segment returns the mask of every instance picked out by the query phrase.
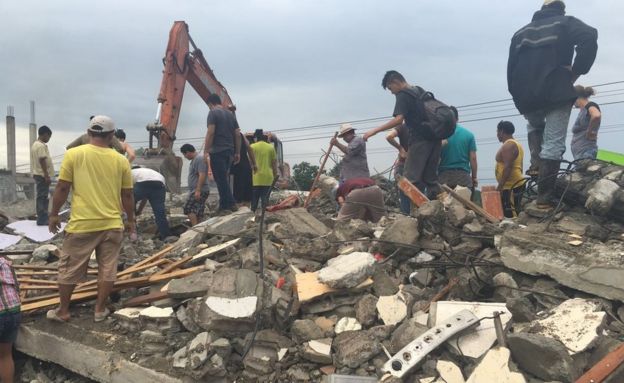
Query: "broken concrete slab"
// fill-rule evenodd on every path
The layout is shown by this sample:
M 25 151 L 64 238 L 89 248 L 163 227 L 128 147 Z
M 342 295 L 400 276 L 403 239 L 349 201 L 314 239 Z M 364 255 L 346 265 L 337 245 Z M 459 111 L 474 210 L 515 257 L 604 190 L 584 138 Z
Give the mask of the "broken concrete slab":
M 278 237 L 284 238 L 288 237 L 292 238 L 303 237 L 310 238 L 319 237 L 329 233 L 331 231 L 327 226 L 317 219 L 304 208 L 295 208 L 275 212 L 272 216 L 278 220 L 280 224 L 275 230 Z
M 354 253 L 344 254 L 329 260 L 324 268 L 318 271 L 318 278 L 320 282 L 336 289 L 352 288 L 357 286 L 368 278 L 372 273 L 375 260 L 372 254 L 365 252 L 352 252 Z
M 418 220 L 412 217 L 400 215 L 385 228 L 379 239 L 380 239 L 379 248 L 381 253 L 388 256 L 397 250 L 401 253 L 407 254 L 412 253 L 417 249 L 418 241 L 420 236 Z M 401 246 L 397 244 L 404 244 L 408 246 Z
M 194 226 L 192 230 L 188 230 L 182 234 L 178 240 L 174 245 L 173 252 L 178 252 L 195 247 L 201 243 L 208 234 L 236 235 L 245 229 L 246 221 L 254 215 L 250 210 L 241 208 L 236 212 L 223 216 L 212 217 Z
M 502 313 L 500 317 L 504 328 L 509 325 L 511 318 L 511 314 L 506 307 L 504 303 L 488 303 L 472 302 L 450 301 L 441 301 L 432 303 L 430 309 L 429 322 L 431 327 L 444 321 L 456 313 L 462 310 L 469 310 L 479 318 L 490 317 L 496 312 Z M 450 340 L 446 343 L 458 353 L 460 348 L 463 355 L 474 358 L 479 358 L 489 350 L 496 340 L 496 333 L 493 319 L 483 319 L 473 331 L 463 334 L 459 338 Z
M 115 311 L 112 316 L 117 320 L 118 325 L 122 328 L 127 331 L 132 332 L 138 331 L 141 327 L 141 323 L 139 318 L 140 312 L 143 310 L 140 308 L 136 308 L 132 307 L 130 308 L 125 308 Z
M 377 305 L 378 298 L 371 294 L 364 294 L 358 301 L 355 306 L 356 318 L 363 326 L 368 327 L 374 324 L 377 318 L 376 303 Z
M 235 251 L 235 247 L 241 240 L 240 238 L 236 238 L 229 241 L 222 243 L 218 245 L 207 248 L 195 255 L 193 257 L 187 264 L 192 265 L 200 264 L 204 262 L 206 258 L 213 257 L 220 253 L 225 252 L 232 255 Z
M 548 317 L 531 322 L 526 331 L 539 334 L 558 340 L 564 344 L 570 354 L 573 355 L 592 347 L 597 340 L 599 336 L 598 332 L 605 323 L 606 319 L 606 312 L 598 311 L 602 306 L 598 303 L 578 298 L 565 301 L 550 312 Z
M 308 360 L 315 363 L 324 364 L 331 364 L 332 362 L 331 350 L 332 338 L 323 338 L 325 339 L 312 340 L 304 344 L 303 357 Z
M 560 342 L 552 338 L 537 334 L 523 333 L 516 333 L 507 335 L 508 344 L 514 361 L 524 370 L 541 379 L 548 381 L 554 380 L 567 382 L 573 381 L 579 376 L 573 360 L 565 346 Z
M 219 315 L 233 319 L 245 318 L 249 318 L 256 312 L 256 308 L 258 301 L 258 296 L 250 296 L 239 298 L 227 298 L 210 296 L 205 301 L 206 306 L 214 312 Z
M 378 299 L 376 306 L 379 318 L 383 321 L 385 325 L 394 325 L 400 323 L 406 318 L 408 311 L 406 300 L 407 300 L 403 293 L 401 292 L 391 296 L 383 296 Z
M 62 366 L 76 373 L 101 383 L 116 383 L 139 382 L 143 381 L 169 383 L 182 383 L 182 380 L 159 371 L 144 367 L 125 358 L 123 354 L 111 349 L 109 344 L 97 342 L 97 338 L 91 340 L 89 344 L 77 342 L 66 337 L 41 330 L 30 324 L 22 324 L 20 328 L 16 343 L 17 350 L 40 360 L 52 362 Z M 90 338 L 94 338 L 91 334 Z
M 448 383 L 465 383 L 465 381 L 461 370 L 455 363 L 448 361 L 443 360 L 439 360 L 436 364 L 436 370 L 440 376 L 443 382 Z
M 381 344 L 371 336 L 368 331 L 361 330 L 359 331 L 350 331 L 339 334 L 334 339 L 332 346 L 336 353 L 335 355 L 338 366 L 345 366 L 351 368 L 356 368 L 374 357 L 381 352 Z
M 174 279 L 169 282 L 167 292 L 169 297 L 177 299 L 183 299 L 204 296 L 212 284 L 213 282 L 213 272 L 202 272 L 200 273 L 196 273 L 180 279 Z
M 41 262 L 46 263 L 51 256 L 57 259 L 60 258 L 61 254 L 57 246 L 50 244 L 46 244 L 36 248 L 33 252 L 30 262 L 32 263 L 37 262 Z
M 348 290 L 342 289 L 334 289 L 318 280 L 318 272 L 312 273 L 299 273 L 295 275 L 297 292 L 298 298 L 301 303 L 307 302 L 320 297 L 338 292 L 353 291 L 365 288 L 373 284 L 373 280 L 369 278 L 364 281 L 354 288 Z
M 178 332 L 181 328 L 180 322 L 177 319 L 172 307 L 160 308 L 153 305 L 139 311 L 139 319 L 143 328 L 151 331 L 163 333 L 170 332 Z
M 362 325 L 358 322 L 356 318 L 344 317 L 343 316 L 337 323 L 335 327 L 335 333 L 338 334 L 342 333 L 346 331 L 357 331 L 362 329 Z
M 506 383 L 526 383 L 526 380 L 521 373 L 513 372 L 509 369 L 509 362 L 510 352 L 508 348 L 498 347 L 489 351 L 475 369 L 469 378 L 465 383 L 483 383 L 487 382 Z
M 324 338 L 324 332 L 315 322 L 310 319 L 304 319 L 302 320 L 295 320 L 291 327 L 291 333 L 295 339 L 299 342 L 309 341 L 310 340 Z
M 604 215 L 608 214 L 616 201 L 617 195 L 620 191 L 620 188 L 618 184 L 610 180 L 604 178 L 595 182 L 588 192 L 588 197 L 585 203 L 585 207 L 596 214 Z
M 506 267 L 531 275 L 546 275 L 566 286 L 605 298 L 624 301 L 624 268 L 621 261 L 624 246 L 620 243 L 612 243 L 608 245 L 600 243 L 586 243 L 578 247 L 568 246 L 563 236 L 546 233 L 537 235 L 526 230 L 518 229 L 506 231 L 501 237 L 498 246 L 501 258 Z
M 419 323 L 418 318 L 411 318 L 402 322 L 392 333 L 388 349 L 391 354 L 395 354 L 397 353 L 415 339 L 425 333 L 429 329 L 426 325 Z

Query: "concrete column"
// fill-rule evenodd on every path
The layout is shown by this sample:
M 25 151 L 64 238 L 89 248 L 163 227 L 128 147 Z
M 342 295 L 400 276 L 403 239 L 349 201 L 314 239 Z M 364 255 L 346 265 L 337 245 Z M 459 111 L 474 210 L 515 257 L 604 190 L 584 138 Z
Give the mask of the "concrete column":
M 16 153 L 15 130 L 15 119 L 13 106 L 8 106 L 7 109 L 6 123 L 7 135 L 7 169 L 11 174 L 9 182 L 9 189 L 7 195 L 8 201 L 15 201 L 16 197 L 16 181 L 15 177 L 16 173 Z

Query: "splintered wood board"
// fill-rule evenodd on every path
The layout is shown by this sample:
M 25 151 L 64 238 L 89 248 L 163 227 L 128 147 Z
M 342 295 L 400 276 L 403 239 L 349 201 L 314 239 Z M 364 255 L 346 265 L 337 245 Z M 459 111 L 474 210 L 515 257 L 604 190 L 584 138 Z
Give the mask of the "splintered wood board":
M 369 286 L 373 284 L 373 280 L 369 278 L 354 288 L 352 289 L 335 289 L 325 284 L 321 283 L 318 279 L 318 272 L 295 274 L 299 302 L 305 302 L 332 293 L 342 291 L 349 291 L 361 289 Z

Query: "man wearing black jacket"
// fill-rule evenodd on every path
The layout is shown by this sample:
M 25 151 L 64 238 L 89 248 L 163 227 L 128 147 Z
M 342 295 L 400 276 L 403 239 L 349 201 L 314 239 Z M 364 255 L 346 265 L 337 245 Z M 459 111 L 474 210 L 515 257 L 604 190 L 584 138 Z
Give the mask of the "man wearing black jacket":
M 560 0 L 545 0 L 542 8 L 533 15 L 532 22 L 516 32 L 511 41 L 507 70 L 508 88 L 518 109 L 528 121 L 527 127 L 531 157 L 531 167 L 528 173 L 538 171 L 538 197 L 537 204 L 539 208 L 550 208 L 557 174 L 565 147 L 566 133 L 572 106 L 577 97 L 573 85 L 580 75 L 588 73 L 595 59 L 597 50 L 597 31 L 574 17 L 565 15 L 565 3 Z

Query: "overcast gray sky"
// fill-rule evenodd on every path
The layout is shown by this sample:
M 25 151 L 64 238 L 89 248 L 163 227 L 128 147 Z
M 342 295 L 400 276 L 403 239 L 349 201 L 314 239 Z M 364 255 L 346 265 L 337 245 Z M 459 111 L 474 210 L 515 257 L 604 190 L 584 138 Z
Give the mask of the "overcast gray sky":
M 508 98 L 505 75 L 509 39 L 516 30 L 530 21 L 533 12 L 541 6 L 540 0 L 490 1 L 364 1 L 360 0 L 310 1 L 281 0 L 269 1 L 236 0 L 222 1 L 57 1 L 5 0 L 0 3 L 0 49 L 4 56 L 0 63 L 0 110 L 4 113 L 6 105 L 14 105 L 18 129 L 18 164 L 28 163 L 28 144 L 29 100 L 36 100 L 38 125 L 46 124 L 55 131 L 49 148 L 53 156 L 62 154 L 65 143 L 84 131 L 90 114 L 109 114 L 126 133 L 137 148 L 148 139 L 144 126 L 154 118 L 162 72 L 162 59 L 173 20 L 186 20 L 193 38 L 238 107 L 237 114 L 242 128 L 247 132 L 259 128 L 275 130 L 385 116 L 391 114 L 395 98 L 380 86 L 381 77 L 389 68 L 401 71 L 410 81 L 434 92 L 439 99 L 456 106 Z M 587 85 L 623 80 L 622 47 L 624 2 L 616 0 L 567 0 L 567 11 L 599 30 L 599 55 L 590 74 L 578 82 Z M 313 139 L 336 130 L 337 126 L 282 133 L 287 161 L 292 165 L 301 161 L 317 162 L 329 139 Z M 177 135 L 176 149 L 186 141 L 201 146 L 199 138 L 205 134 L 206 107 L 191 87 L 187 85 Z M 487 182 L 493 175 L 493 157 L 498 144 L 494 138 L 497 119 L 464 123 L 477 137 L 481 179 Z M 624 152 L 624 104 L 605 105 L 600 147 Z M 370 167 L 382 171 L 390 166 L 395 156 L 381 134 L 368 141 Z M 460 119 L 466 120 L 516 114 L 512 104 L 505 102 L 484 108 L 460 108 Z M 624 83 L 596 88 L 604 93 L 594 101 L 604 103 L 624 100 Z M 3 117 L 0 122 L 0 168 L 6 164 L 6 131 Z M 522 118 L 513 117 L 519 137 L 526 135 Z M 376 123 L 356 124 L 360 132 Z M 306 140 L 287 142 L 300 137 Z

